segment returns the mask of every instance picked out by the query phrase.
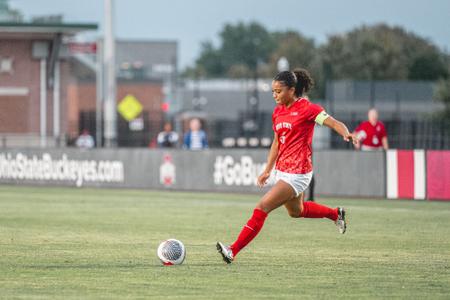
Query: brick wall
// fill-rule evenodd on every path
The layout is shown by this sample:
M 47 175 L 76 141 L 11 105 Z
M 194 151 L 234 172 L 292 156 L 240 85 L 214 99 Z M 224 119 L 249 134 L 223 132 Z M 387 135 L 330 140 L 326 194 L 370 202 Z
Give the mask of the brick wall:
M 28 94 L 24 96 L 0 95 L 0 133 L 40 134 L 40 60 L 32 58 L 32 40 L 27 40 L 13 39 L 11 40 L 1 40 L 0 45 L 0 57 L 7 57 L 13 59 L 13 70 L 9 73 L 0 73 L 0 88 L 24 88 L 28 89 Z M 47 89 L 47 135 L 51 136 L 53 133 L 53 89 Z M 67 89 L 66 87 L 69 75 L 66 61 L 61 63 L 61 89 L 60 94 L 61 100 L 61 107 L 65 107 Z M 63 131 L 66 126 L 63 121 L 67 118 L 61 113 L 61 130 Z

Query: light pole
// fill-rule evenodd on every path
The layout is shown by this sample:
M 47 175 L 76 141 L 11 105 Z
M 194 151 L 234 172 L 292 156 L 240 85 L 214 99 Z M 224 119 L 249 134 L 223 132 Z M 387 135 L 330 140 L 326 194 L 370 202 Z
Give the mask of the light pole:
M 289 71 L 289 67 L 290 67 L 289 63 L 286 57 L 283 56 L 279 58 L 277 62 L 277 66 L 278 72 Z
M 243 126 L 244 131 L 247 138 L 251 135 L 256 135 L 259 128 L 258 124 L 259 118 L 259 102 L 258 79 L 258 65 L 260 61 L 258 49 L 262 41 L 257 37 L 252 39 L 253 52 L 252 59 L 248 63 L 249 68 L 252 73 L 253 81 L 253 87 L 251 95 L 247 99 L 247 104 L 245 116 L 245 120 Z
M 116 102 L 116 88 L 115 65 L 115 42 L 113 25 L 114 25 L 113 15 L 114 9 L 114 0 L 105 0 L 104 3 L 105 23 L 104 36 L 104 45 L 103 49 L 104 53 L 105 83 L 106 87 L 105 91 L 104 114 L 104 129 L 105 147 L 113 147 L 117 145 L 117 125 Z

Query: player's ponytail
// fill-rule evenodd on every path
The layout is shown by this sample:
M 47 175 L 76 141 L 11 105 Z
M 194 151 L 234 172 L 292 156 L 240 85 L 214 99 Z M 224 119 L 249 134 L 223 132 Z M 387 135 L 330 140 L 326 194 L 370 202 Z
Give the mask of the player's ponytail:
M 314 85 L 314 81 L 309 73 L 306 69 L 296 68 L 293 72 L 295 75 L 296 79 L 295 92 L 296 97 L 300 97 L 306 94 L 311 90 Z
M 314 82 L 311 76 L 307 70 L 298 68 L 293 71 L 283 71 L 279 73 L 275 76 L 274 81 L 278 81 L 283 83 L 285 85 L 290 88 L 295 87 L 295 94 L 297 97 L 301 97 L 310 91 L 314 84 Z

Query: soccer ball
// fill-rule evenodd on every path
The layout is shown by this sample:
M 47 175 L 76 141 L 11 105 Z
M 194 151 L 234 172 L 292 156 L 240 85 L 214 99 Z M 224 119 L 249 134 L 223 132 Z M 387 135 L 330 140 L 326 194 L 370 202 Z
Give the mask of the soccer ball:
M 178 265 L 182 264 L 185 258 L 186 254 L 185 247 L 181 241 L 174 239 L 169 239 L 162 242 L 159 246 L 157 250 L 157 255 L 163 265 Z

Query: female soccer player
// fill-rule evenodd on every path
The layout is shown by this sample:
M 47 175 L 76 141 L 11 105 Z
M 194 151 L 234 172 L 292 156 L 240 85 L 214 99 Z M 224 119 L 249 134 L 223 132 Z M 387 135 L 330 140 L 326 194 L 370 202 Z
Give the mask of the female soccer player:
M 313 81 L 307 70 L 298 69 L 293 72 L 284 71 L 275 76 L 272 85 L 273 96 L 277 105 L 274 110 L 272 117 L 274 136 L 273 142 L 267 160 L 267 165 L 262 174 L 258 177 L 257 182 L 260 187 L 264 186 L 274 166 L 276 173 L 276 183 L 262 198 L 256 206 L 252 215 L 233 244 L 227 246 L 220 242 L 216 243 L 217 249 L 227 264 L 231 263 L 239 252 L 254 239 L 261 229 L 268 214 L 273 210 L 284 205 L 289 215 L 294 218 L 327 218 L 335 222 L 342 235 L 346 230 L 345 210 L 339 207 L 334 209 L 314 202 L 305 202 L 303 193 L 309 185 L 312 175 L 312 149 L 311 145 L 315 123 L 329 127 L 342 136 L 345 141 L 352 141 L 356 146 L 357 140 L 342 122 L 336 120 L 327 114 L 322 107 L 309 101 L 306 94 L 313 87 Z

